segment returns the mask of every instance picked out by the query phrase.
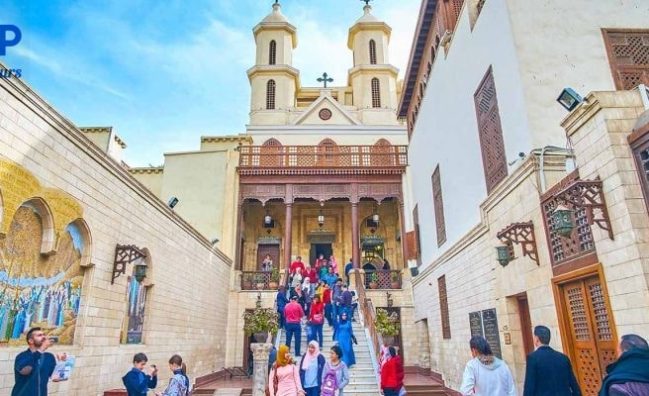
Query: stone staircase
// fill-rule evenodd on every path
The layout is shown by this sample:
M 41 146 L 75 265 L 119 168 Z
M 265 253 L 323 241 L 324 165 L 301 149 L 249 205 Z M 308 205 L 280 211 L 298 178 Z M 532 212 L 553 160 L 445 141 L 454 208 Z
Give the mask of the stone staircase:
M 377 376 L 372 362 L 372 358 L 365 330 L 358 321 L 352 323 L 354 334 L 359 344 L 354 346 L 354 350 L 356 358 L 356 364 L 350 370 L 350 382 L 344 389 L 344 396 L 375 396 L 380 395 L 379 386 Z M 323 330 L 323 344 L 322 353 L 328 361 L 329 359 L 329 354 L 330 348 L 335 344 L 332 340 L 333 333 L 333 329 L 325 323 Z M 307 349 L 306 336 L 306 328 L 303 328 L 302 337 L 301 353 L 305 353 Z M 285 343 L 285 336 L 280 340 Z M 294 353 L 292 347 L 290 352 Z

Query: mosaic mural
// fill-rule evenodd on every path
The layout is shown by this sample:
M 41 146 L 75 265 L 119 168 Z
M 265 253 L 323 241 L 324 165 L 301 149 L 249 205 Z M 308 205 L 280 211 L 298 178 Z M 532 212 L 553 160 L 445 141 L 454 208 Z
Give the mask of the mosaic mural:
M 142 343 L 142 337 L 144 320 L 146 296 L 146 287 L 136 280 L 134 273 L 128 278 L 127 289 L 127 295 L 128 309 L 127 313 L 125 334 L 122 337 L 122 343 L 133 344 Z
M 0 345 L 24 345 L 23 334 L 32 326 L 42 327 L 47 335 L 62 344 L 72 344 L 80 304 L 83 273 L 81 262 L 85 241 L 78 226 L 73 222 L 64 227 L 59 234 L 56 253 L 46 256 L 41 254 L 41 244 L 43 236 L 43 221 L 38 209 L 30 204 L 22 204 L 14 214 L 7 233 L 3 237 L 0 233 Z

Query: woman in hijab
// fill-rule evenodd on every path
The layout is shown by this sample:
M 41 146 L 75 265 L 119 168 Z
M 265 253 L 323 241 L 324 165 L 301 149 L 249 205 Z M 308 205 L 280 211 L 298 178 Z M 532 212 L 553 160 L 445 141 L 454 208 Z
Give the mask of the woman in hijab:
M 315 341 L 311 341 L 308 345 L 308 350 L 302 357 L 300 365 L 300 377 L 303 388 L 306 393 L 306 396 L 320 396 L 322 373 L 326 362 L 324 357 L 321 353 L 318 343 Z
M 304 396 L 305 392 L 303 391 L 298 367 L 294 363 L 289 351 L 289 347 L 285 345 L 281 345 L 277 353 L 277 359 L 271 370 L 269 377 L 269 392 L 271 396 Z
M 348 368 L 350 368 L 356 364 L 355 356 L 352 344 L 355 340 L 353 333 L 351 322 L 349 321 L 347 312 L 344 310 L 340 316 L 340 320 L 338 323 L 336 331 L 336 339 L 341 349 L 343 354 L 342 358 Z

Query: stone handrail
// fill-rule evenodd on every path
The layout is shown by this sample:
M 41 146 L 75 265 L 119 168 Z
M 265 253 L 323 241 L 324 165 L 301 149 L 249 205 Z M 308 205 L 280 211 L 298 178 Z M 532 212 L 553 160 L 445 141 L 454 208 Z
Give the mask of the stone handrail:
M 358 308 L 360 317 L 365 328 L 368 331 L 371 343 L 376 354 L 380 349 L 382 341 L 381 335 L 377 333 L 375 325 L 376 313 L 371 299 L 367 298 L 364 281 L 364 273 L 355 271 L 354 275 L 356 292 L 358 296 L 359 306 Z M 377 359 L 377 355 L 372 355 L 373 359 Z

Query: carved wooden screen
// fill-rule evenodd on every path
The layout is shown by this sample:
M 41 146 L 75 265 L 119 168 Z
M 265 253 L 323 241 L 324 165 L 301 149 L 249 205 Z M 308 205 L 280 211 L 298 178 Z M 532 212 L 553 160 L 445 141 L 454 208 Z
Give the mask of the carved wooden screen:
M 608 53 L 609 60 L 617 89 L 624 90 L 632 89 L 641 84 L 649 84 L 649 30 L 639 30 L 607 29 L 603 29 L 603 33 Z
M 581 389 L 584 395 L 597 395 L 599 391 L 606 366 L 616 360 L 616 341 L 614 337 L 612 320 L 607 299 L 598 276 L 566 283 L 562 288 L 562 292 L 566 311 L 568 329 L 570 340 L 572 360 L 576 370 Z
M 438 278 L 438 283 L 439 299 L 441 320 L 443 337 L 445 339 L 451 339 L 451 334 L 448 303 L 447 294 L 447 290 L 445 276 Z
M 284 166 L 284 160 L 283 149 L 282 145 L 277 139 L 271 138 L 264 142 L 260 150 L 259 161 L 259 166 L 264 167 L 280 167 Z
M 576 208 L 574 218 L 576 226 L 569 237 L 562 236 L 554 232 L 554 222 L 551 215 L 560 204 L 567 205 L 567 202 L 559 202 L 554 195 L 578 178 L 578 174 L 575 171 L 545 193 L 541 199 L 541 205 L 544 223 L 549 246 L 551 263 L 555 274 L 573 270 L 597 262 L 597 259 L 591 226 L 589 223 L 587 213 L 584 208 Z M 565 267 L 565 270 L 560 268 Z
M 446 240 L 446 233 L 444 211 L 442 192 L 439 164 L 435 169 L 432 176 L 432 180 L 433 200 L 437 239 L 438 246 L 441 246 Z
M 636 164 L 638 174 L 646 206 L 649 211 L 649 133 L 644 133 L 643 135 L 637 138 L 631 143 L 631 147 Z
M 419 220 L 418 205 L 415 205 L 413 212 L 413 218 L 415 237 L 416 244 L 416 248 L 417 256 L 416 254 L 417 261 L 417 265 L 422 265 L 421 254 L 421 242 L 420 231 Z
M 487 192 L 490 193 L 496 185 L 506 177 L 508 173 L 502 129 L 497 100 L 496 89 L 491 66 L 474 95 L 475 104 L 485 177 L 486 181 Z
M 336 143 L 332 140 L 327 138 L 321 141 L 318 146 L 317 164 L 321 167 L 328 167 L 337 166 L 338 155 L 338 148 Z

